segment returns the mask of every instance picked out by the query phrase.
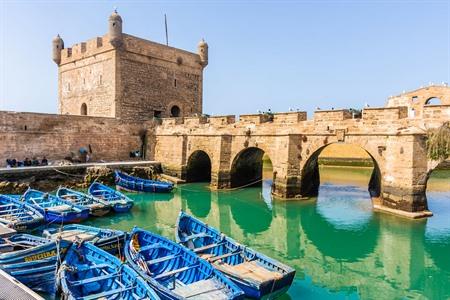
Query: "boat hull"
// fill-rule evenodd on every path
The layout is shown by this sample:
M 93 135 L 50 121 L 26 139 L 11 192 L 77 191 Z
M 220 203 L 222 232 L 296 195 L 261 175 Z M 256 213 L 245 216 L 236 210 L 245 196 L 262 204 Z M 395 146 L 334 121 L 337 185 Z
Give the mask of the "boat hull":
M 53 240 L 61 239 L 70 242 L 82 241 L 92 243 L 99 248 L 117 257 L 123 257 L 123 250 L 126 239 L 126 233 L 122 231 L 118 230 L 104 229 L 90 226 L 75 224 L 67 225 L 61 227 L 54 227 L 44 230 L 43 235 L 46 238 Z
M 253 298 L 272 297 L 286 292 L 291 285 L 295 276 L 295 269 L 285 265 L 263 254 L 241 245 L 230 238 L 225 236 L 216 229 L 209 226 L 191 216 L 181 212 L 178 218 L 176 228 L 176 241 L 195 252 L 203 259 L 211 262 L 212 266 L 219 270 L 243 290 L 248 298 Z M 252 272 L 255 276 L 248 275 Z
M 130 192 L 147 193 L 170 193 L 173 189 L 173 184 L 159 181 L 149 180 L 137 177 L 131 176 L 127 174 L 117 171 L 115 171 L 115 176 L 116 188 Z
M 36 291 L 49 293 L 51 294 L 55 293 L 55 276 L 58 264 L 64 257 L 65 254 L 71 243 L 66 241 L 49 241 L 49 242 L 29 249 L 9 252 L 0 254 L 0 268 L 30 288 Z
M 122 264 L 120 260 L 106 252 L 91 244 L 87 243 L 75 243 L 68 252 L 60 271 L 58 283 L 61 288 L 64 299 L 121 299 L 125 300 L 132 299 L 143 299 L 156 300 L 160 299 L 154 290 L 127 265 Z
M 18 232 L 24 232 L 33 230 L 37 228 L 43 224 L 44 222 L 44 218 L 40 219 L 42 220 L 35 220 L 27 222 L 23 222 L 12 224 L 7 224 L 8 227 L 13 229 L 17 231 Z
M 19 201 L 20 198 L 3 195 L 0 194 L 0 223 L 19 232 L 22 232 L 35 229 L 44 223 L 44 216 L 40 212 L 29 205 Z
M 119 213 L 124 213 L 130 211 L 133 206 L 133 203 L 127 203 L 125 204 L 117 203 L 113 205 L 113 208 L 114 212 Z
M 131 267 L 148 282 L 151 287 L 157 292 L 161 299 L 174 300 L 184 299 L 194 297 L 200 299 L 243 299 L 244 293 L 231 281 L 221 273 L 212 267 L 209 263 L 198 258 L 195 254 L 179 245 L 165 238 L 144 230 L 135 227 L 130 234 L 124 249 L 126 260 Z M 167 284 L 169 281 L 178 286 L 174 289 L 170 289 Z M 213 289 L 209 288 L 213 285 Z
M 133 206 L 134 202 L 130 198 L 119 192 L 109 187 L 99 183 L 95 182 L 89 187 L 88 191 L 89 195 L 100 199 L 106 202 L 111 206 L 113 211 L 117 213 L 121 213 L 128 212 Z
M 91 216 L 100 217 L 107 215 L 111 210 L 111 207 L 107 206 L 102 206 L 104 207 L 90 207 L 90 214 Z
M 85 220 L 89 217 L 89 210 L 87 209 L 80 212 L 76 212 L 72 211 L 68 212 L 56 212 L 49 210 L 44 210 L 38 207 L 36 207 L 44 216 L 47 223 L 51 224 L 55 223 L 56 224 L 77 223 L 81 222 Z

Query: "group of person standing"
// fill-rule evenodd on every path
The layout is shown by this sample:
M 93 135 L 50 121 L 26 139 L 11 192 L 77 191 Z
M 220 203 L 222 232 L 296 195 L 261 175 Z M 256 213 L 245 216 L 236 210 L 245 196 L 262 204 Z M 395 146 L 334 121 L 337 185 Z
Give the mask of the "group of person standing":
M 40 162 L 37 158 L 33 158 L 32 160 L 27 157 L 23 161 L 19 161 L 16 159 L 15 158 L 11 159 L 6 159 L 6 167 L 8 168 L 21 167 L 40 166 L 46 166 L 48 165 L 48 161 L 46 157 L 44 156 Z

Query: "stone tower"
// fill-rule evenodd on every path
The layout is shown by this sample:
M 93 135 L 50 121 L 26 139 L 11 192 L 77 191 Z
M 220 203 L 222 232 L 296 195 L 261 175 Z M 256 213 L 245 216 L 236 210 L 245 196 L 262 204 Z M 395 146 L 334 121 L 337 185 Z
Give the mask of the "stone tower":
M 144 121 L 152 118 L 192 116 L 202 114 L 202 92 L 203 70 L 208 63 L 208 45 L 202 40 L 198 46 L 198 53 L 193 53 L 143 39 L 123 33 L 122 29 L 123 23 L 121 16 L 115 10 L 108 19 L 108 31 L 106 35 L 76 44 L 69 48 L 65 48 L 62 39 L 58 36 L 53 41 L 53 59 L 58 66 L 58 82 L 59 110 L 60 114 L 85 115 Z
M 52 58 L 55 63 L 60 64 L 61 60 L 61 52 L 63 48 L 64 50 L 64 43 L 59 34 L 53 39 L 52 44 Z
M 120 15 L 118 14 L 116 10 L 110 15 L 109 20 L 109 41 L 114 47 L 118 47 L 122 45 L 122 19 Z

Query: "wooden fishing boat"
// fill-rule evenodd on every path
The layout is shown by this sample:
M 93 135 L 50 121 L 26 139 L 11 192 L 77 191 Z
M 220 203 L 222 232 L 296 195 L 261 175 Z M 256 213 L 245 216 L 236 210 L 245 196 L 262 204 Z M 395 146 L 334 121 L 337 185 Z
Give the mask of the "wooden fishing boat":
M 87 300 L 102 299 L 121 299 L 125 300 L 148 299 L 155 300 L 160 299 L 153 289 L 133 270 L 128 266 L 124 264 L 117 258 L 90 243 L 74 243 L 69 250 L 63 263 L 58 273 L 58 282 L 62 292 L 62 299 L 72 300 L 79 299 Z
M 0 268 L 30 288 L 36 291 L 51 293 L 55 293 L 55 276 L 59 262 L 61 262 L 71 243 L 63 240 L 59 241 L 53 241 L 45 238 L 24 234 L 17 234 L 7 238 L 0 238 Z
M 171 192 L 173 188 L 173 184 L 165 182 L 144 179 L 142 178 L 131 176 L 125 173 L 115 170 L 115 178 L 116 188 L 131 192 L 145 192 L 162 193 L 166 193 Z
M 61 198 L 69 201 L 73 203 L 81 206 L 88 207 L 90 211 L 90 215 L 95 216 L 103 216 L 107 214 L 111 211 L 111 207 L 109 203 L 103 200 L 84 193 L 67 188 L 63 187 L 60 187 L 57 192 L 56 195 Z
M 28 189 L 23 195 L 22 200 L 36 209 L 42 214 L 43 214 L 46 222 L 51 224 L 52 223 L 60 224 L 65 223 L 75 223 L 83 221 L 89 217 L 89 208 L 77 205 L 53 195 L 32 189 Z
M 44 218 L 42 214 L 38 211 L 32 207 L 14 198 L 4 195 L 0 195 L 0 223 L 4 224 L 8 227 L 20 232 L 34 229 L 44 223 Z
M 179 245 L 165 238 L 144 230 L 138 228 L 134 228 L 129 237 L 124 250 L 126 259 L 130 266 L 140 274 L 155 290 L 162 299 L 184 299 L 188 298 L 205 299 L 242 299 L 244 294 L 236 285 L 222 274 L 216 270 L 207 262 L 198 258 L 194 253 Z
M 218 230 L 209 226 L 195 218 L 181 211 L 177 221 L 176 230 L 176 241 L 190 249 L 200 257 L 208 261 L 218 270 L 225 274 L 241 288 L 245 293 L 247 297 L 254 298 L 260 298 L 266 296 L 272 298 L 286 292 L 292 283 L 295 273 L 294 269 L 247 247 L 241 245 L 232 239 L 219 232 Z
M 109 203 L 112 207 L 115 212 L 128 212 L 132 208 L 133 204 L 133 200 L 126 196 L 120 192 L 113 189 L 107 186 L 97 182 L 93 182 L 89 187 L 88 192 L 90 195 L 103 200 Z
M 43 231 L 43 236 L 49 239 L 54 240 L 62 239 L 71 242 L 81 241 L 90 242 L 96 246 L 115 256 L 122 257 L 126 238 L 126 233 L 122 231 L 118 230 L 106 229 L 77 224 L 72 224 L 61 227 L 57 227 L 49 228 Z

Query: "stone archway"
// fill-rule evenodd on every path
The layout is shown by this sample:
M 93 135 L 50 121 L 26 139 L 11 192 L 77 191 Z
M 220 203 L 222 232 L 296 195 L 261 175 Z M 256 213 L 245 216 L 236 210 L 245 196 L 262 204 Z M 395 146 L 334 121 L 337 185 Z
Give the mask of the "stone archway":
M 235 157 L 232 163 L 230 173 L 230 184 L 231 188 L 244 186 L 249 185 L 260 185 L 263 178 L 263 159 L 265 151 L 257 147 L 248 147 L 238 153 Z M 267 155 L 266 153 L 266 158 L 271 161 Z
M 330 143 L 320 147 L 313 152 L 306 161 L 301 171 L 301 185 L 300 194 L 305 197 L 314 197 L 318 195 L 320 183 L 319 161 L 319 157 L 322 151 L 327 147 L 334 143 Z M 373 200 L 377 200 L 381 197 L 382 185 L 382 176 L 379 164 L 370 152 L 365 149 L 359 145 L 351 143 L 350 144 L 360 148 L 365 151 L 372 160 L 373 164 L 373 169 L 368 185 L 368 190 L 370 195 Z
M 189 157 L 186 168 L 186 182 L 211 182 L 211 160 L 208 154 L 204 151 L 200 150 L 195 150 Z
M 88 113 L 87 105 L 86 103 L 82 103 L 80 110 L 80 115 L 82 115 L 86 116 Z

